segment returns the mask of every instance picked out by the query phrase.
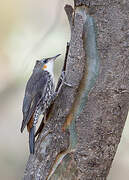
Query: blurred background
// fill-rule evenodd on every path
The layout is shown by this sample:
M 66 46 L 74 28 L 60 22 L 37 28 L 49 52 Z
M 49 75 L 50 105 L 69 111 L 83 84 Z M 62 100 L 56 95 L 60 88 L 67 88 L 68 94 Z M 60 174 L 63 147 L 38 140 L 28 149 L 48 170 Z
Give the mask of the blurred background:
M 0 179 L 9 180 L 19 180 L 22 178 L 25 166 L 29 155 L 28 142 L 28 133 L 25 131 L 22 135 L 20 132 L 20 128 L 22 120 L 22 104 L 26 82 L 32 71 L 36 59 L 40 59 L 44 57 L 49 57 L 61 53 L 62 55 L 56 62 L 56 67 L 55 72 L 57 78 L 61 71 L 62 64 L 65 54 L 66 45 L 70 37 L 70 31 L 66 15 L 64 11 L 64 5 L 67 3 L 72 5 L 72 0 L 57 0 L 51 1 L 51 5 L 48 1 L 39 0 L 35 1 L 29 0 L 7 0 L 3 1 L 1 0 L 0 3 Z M 120 179 L 129 180 L 129 118 L 128 118 L 117 153 L 114 160 L 108 179 L 109 180 L 122 180 Z

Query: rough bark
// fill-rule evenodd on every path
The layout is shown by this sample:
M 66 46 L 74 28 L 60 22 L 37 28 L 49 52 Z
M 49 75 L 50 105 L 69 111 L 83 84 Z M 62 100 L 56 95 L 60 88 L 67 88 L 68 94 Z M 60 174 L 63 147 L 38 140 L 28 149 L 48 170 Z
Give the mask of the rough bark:
M 86 180 L 91 180 L 95 179 L 102 180 L 106 179 L 108 174 L 117 149 L 128 112 L 129 104 L 129 21 L 129 2 L 125 0 L 75 0 L 75 7 L 73 12 L 72 7 L 67 5 L 65 8 L 70 23 L 71 31 L 71 37 L 66 66 L 66 82 L 72 85 L 72 88 L 64 84 L 58 97 L 53 105 L 49 114 L 47 122 L 36 142 L 36 152 L 34 155 L 30 155 L 24 175 L 24 180 L 34 179 L 38 180 L 40 179 L 44 180 L 49 179 L 53 180 L 62 179 L 73 180 L 77 179 Z

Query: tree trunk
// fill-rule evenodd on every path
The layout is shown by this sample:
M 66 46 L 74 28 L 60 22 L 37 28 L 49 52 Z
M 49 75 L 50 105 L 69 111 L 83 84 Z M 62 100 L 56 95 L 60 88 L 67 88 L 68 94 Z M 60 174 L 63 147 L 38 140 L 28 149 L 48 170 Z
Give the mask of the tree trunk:
M 51 108 L 46 124 L 36 141 L 36 151 L 34 155 L 30 155 L 24 175 L 24 180 L 49 180 L 47 179 L 56 180 L 105 180 L 107 177 L 113 160 L 119 143 L 127 115 L 129 106 L 129 9 L 129 2 L 125 0 L 75 0 L 74 4 L 75 6 L 73 11 L 72 6 L 66 5 L 65 10 L 68 17 L 71 29 L 71 37 L 70 44 L 66 58 L 66 83 L 73 85 L 70 87 L 64 84 L 58 97 Z

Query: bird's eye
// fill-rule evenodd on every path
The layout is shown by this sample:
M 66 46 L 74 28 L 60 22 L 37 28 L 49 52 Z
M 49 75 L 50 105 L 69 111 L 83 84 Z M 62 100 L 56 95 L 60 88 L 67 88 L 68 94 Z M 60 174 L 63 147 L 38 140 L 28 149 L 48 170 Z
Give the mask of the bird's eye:
M 47 63 L 47 59 L 45 59 L 44 61 L 45 65 Z

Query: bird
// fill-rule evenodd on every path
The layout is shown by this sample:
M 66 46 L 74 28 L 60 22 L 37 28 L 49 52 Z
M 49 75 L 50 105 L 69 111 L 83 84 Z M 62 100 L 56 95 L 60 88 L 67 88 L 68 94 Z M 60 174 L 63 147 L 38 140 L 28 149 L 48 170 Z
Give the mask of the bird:
M 30 154 L 34 154 L 35 150 L 35 135 L 36 125 L 40 115 L 42 114 L 43 116 L 44 117 L 47 110 L 50 105 L 56 97 L 57 96 L 57 92 L 55 92 L 54 87 L 54 77 L 53 73 L 54 61 L 57 57 L 61 55 L 61 54 L 56 55 L 56 56 L 48 58 L 44 58 L 36 61 L 32 74 L 29 79 L 26 86 L 25 90 L 25 94 L 24 96 L 22 110 L 23 114 L 23 118 L 21 128 L 21 134 L 26 126 L 29 133 L 29 144 Z

